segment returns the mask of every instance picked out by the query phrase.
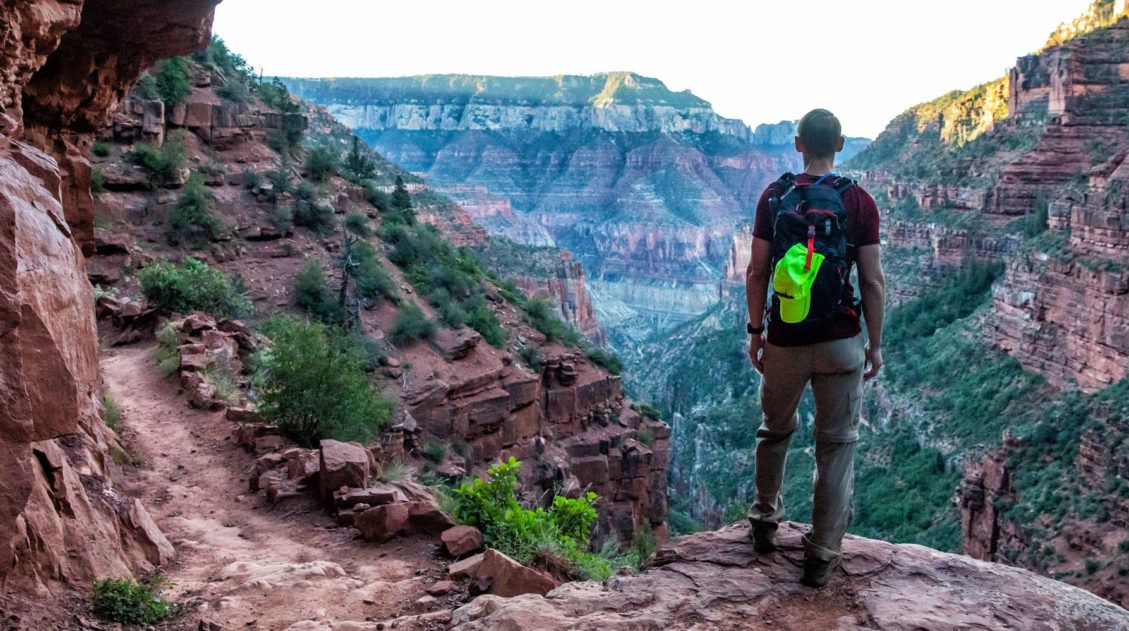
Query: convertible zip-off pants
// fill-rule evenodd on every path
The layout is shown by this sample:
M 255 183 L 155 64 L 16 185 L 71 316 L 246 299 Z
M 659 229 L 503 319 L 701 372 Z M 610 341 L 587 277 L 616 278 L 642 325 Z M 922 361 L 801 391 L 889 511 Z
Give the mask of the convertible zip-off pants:
M 781 488 L 789 444 L 798 424 L 797 409 L 805 388 L 810 381 L 815 401 L 815 450 L 816 470 L 812 527 L 804 538 L 805 554 L 828 562 L 841 555 L 841 541 L 852 517 L 851 503 L 854 485 L 853 455 L 858 436 L 865 354 L 861 333 L 855 337 L 796 347 L 782 347 L 766 344 L 762 353 L 763 377 L 762 395 L 763 423 L 757 432 L 758 442 L 756 449 L 756 500 L 749 512 L 750 521 L 777 524 L 783 519 L 784 508 Z

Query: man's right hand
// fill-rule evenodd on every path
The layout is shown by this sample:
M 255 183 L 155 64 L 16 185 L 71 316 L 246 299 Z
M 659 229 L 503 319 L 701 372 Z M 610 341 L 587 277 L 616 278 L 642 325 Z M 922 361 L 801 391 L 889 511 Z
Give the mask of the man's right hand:
M 749 357 L 753 365 L 757 372 L 763 374 L 764 371 L 761 354 L 765 343 L 765 333 L 755 334 L 750 335 L 750 340 L 748 352 Z

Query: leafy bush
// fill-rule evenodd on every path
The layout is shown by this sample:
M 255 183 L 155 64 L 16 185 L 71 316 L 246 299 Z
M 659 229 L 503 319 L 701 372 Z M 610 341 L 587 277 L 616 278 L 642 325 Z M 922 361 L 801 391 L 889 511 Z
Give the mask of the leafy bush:
M 207 312 L 219 317 L 242 317 L 251 314 L 252 305 L 243 290 L 241 281 L 210 267 L 205 263 L 193 258 L 187 258 L 181 266 L 165 261 L 150 265 L 141 270 L 140 277 L 141 290 L 149 305 L 162 314 L 185 313 L 195 310 Z
M 519 350 L 518 355 L 529 368 L 535 372 L 540 372 L 541 366 L 541 355 L 540 348 L 535 345 L 524 345 Z
M 578 333 L 566 324 L 556 315 L 556 311 L 552 304 L 541 298 L 532 298 L 522 302 L 521 306 L 525 314 L 526 321 L 545 336 L 549 343 L 560 341 L 569 346 L 577 347 L 583 345 L 583 341 Z M 597 351 L 595 356 L 608 363 L 608 368 L 618 365 L 622 371 L 622 365 L 611 353 Z
M 396 223 L 389 225 L 387 217 L 380 236 L 393 246 L 388 258 L 406 271 L 407 278 L 442 314 L 453 322 L 462 319 L 469 326 L 480 333 L 487 342 L 497 347 L 504 345 L 507 335 L 486 300 L 482 286 L 488 277 L 477 258 L 467 249 L 457 249 L 447 243 L 433 226 Z
M 166 231 L 169 241 L 175 245 L 189 241 L 198 246 L 208 241 L 214 241 L 221 237 L 224 230 L 223 224 L 213 211 L 211 194 L 200 175 L 195 173 L 188 180 L 181 192 L 176 205 L 168 214 Z
M 291 318 L 280 318 L 269 323 L 265 330 L 273 344 L 265 359 L 266 375 L 260 407 L 266 417 L 277 423 L 283 433 L 303 446 L 311 447 L 326 438 L 364 442 L 371 440 L 391 417 L 392 402 L 372 387 L 363 368 L 366 359 L 337 329 Z
M 167 322 L 156 331 L 158 346 L 155 352 L 160 369 L 165 376 L 170 376 L 176 372 L 180 365 L 179 346 L 180 340 L 175 328 L 171 323 Z
M 229 100 L 236 103 L 244 103 L 250 100 L 251 96 L 250 91 L 246 83 L 240 80 L 233 79 L 226 81 L 221 85 L 214 89 L 215 93 L 222 98 Z
M 435 332 L 437 328 L 435 322 L 427 318 L 421 309 L 411 301 L 401 307 L 390 334 L 390 338 L 393 343 L 399 346 L 407 345 L 418 340 L 429 339 Z
M 91 176 L 91 191 L 92 195 L 97 196 L 105 191 L 105 186 L 107 181 L 107 177 L 103 171 L 99 168 L 95 167 L 92 171 Z
M 620 375 L 624 367 L 621 359 L 616 354 L 599 347 L 593 347 L 588 350 L 586 354 L 589 360 L 600 366 L 604 367 L 610 373 L 614 375 Z
M 286 206 L 277 206 L 269 212 L 268 221 L 281 235 L 285 236 L 290 234 L 294 221 L 292 209 Z
M 279 167 L 266 172 L 266 177 L 271 183 L 273 189 L 272 194 L 275 198 L 285 193 L 291 192 L 293 189 L 289 170 L 284 167 Z
M 170 134 L 159 149 L 144 143 L 137 144 L 131 153 L 131 158 L 135 164 L 141 166 L 146 173 L 150 188 L 154 189 L 169 185 L 177 180 L 185 166 L 187 158 L 187 150 L 183 132 Z
M 532 564 L 542 554 L 549 553 L 571 562 L 586 579 L 604 580 L 615 570 L 608 554 L 600 555 L 587 550 L 590 535 L 598 516 L 594 506 L 598 497 L 593 492 L 575 499 L 555 496 L 550 509 L 524 507 L 517 501 L 516 490 L 521 463 L 512 457 L 507 461 L 497 463 L 489 468 L 487 480 L 477 479 L 464 483 L 452 490 L 454 516 L 457 521 L 474 526 L 483 531 L 487 544 L 525 564 Z
M 305 164 L 306 170 L 311 180 L 321 183 L 326 181 L 337 173 L 339 158 L 338 154 L 331 148 L 323 145 L 319 145 L 310 149 L 307 153 L 305 160 Z
M 320 200 L 297 199 L 294 204 L 293 216 L 295 225 L 305 227 L 319 234 L 326 234 L 332 231 L 334 224 L 334 210 L 332 206 Z
M 328 288 L 323 269 L 319 261 L 315 259 L 310 259 L 299 274 L 296 280 L 296 298 L 298 306 L 321 322 L 329 324 L 337 324 L 341 322 L 343 316 L 340 305 L 336 298 Z
M 137 625 L 150 625 L 181 614 L 186 610 L 183 605 L 158 597 L 158 591 L 164 583 L 163 579 L 153 578 L 138 582 L 131 580 L 110 578 L 103 580 L 95 580 L 93 586 L 92 605 L 93 611 L 98 617 L 118 623 Z
M 352 148 L 345 158 L 342 168 L 344 175 L 351 181 L 355 183 L 359 183 L 364 181 L 373 177 L 375 172 L 375 162 L 368 152 L 363 150 L 359 138 L 353 135 L 352 142 Z
M 394 282 L 381 264 L 374 248 L 368 242 L 359 242 L 354 247 L 353 256 L 359 261 L 355 273 L 357 294 L 363 298 L 372 300 L 385 299 L 395 302 L 398 298 L 398 293 Z
M 93 143 L 91 151 L 94 156 L 101 157 L 107 157 L 110 153 L 110 148 L 108 144 L 102 141 L 97 141 Z
M 192 89 L 190 74 L 193 65 L 188 57 L 181 56 L 162 60 L 157 63 L 154 74 L 156 91 L 168 107 L 183 103 Z
M 442 462 L 446 456 L 447 452 L 446 444 L 441 441 L 433 440 L 425 443 L 423 447 L 423 451 L 426 458 L 434 464 L 438 464 Z
M 391 198 L 391 205 L 394 210 L 407 210 L 412 208 L 412 202 L 411 197 L 401 176 L 396 176 L 395 185 Z
M 244 188 L 251 191 L 258 189 L 261 185 L 263 180 L 263 175 L 256 170 L 248 168 L 243 171 L 242 175 Z

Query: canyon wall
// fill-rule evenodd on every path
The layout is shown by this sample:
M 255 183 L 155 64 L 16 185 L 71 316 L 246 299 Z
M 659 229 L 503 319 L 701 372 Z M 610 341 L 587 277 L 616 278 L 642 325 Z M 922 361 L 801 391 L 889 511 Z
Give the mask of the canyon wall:
M 488 231 L 528 245 L 555 245 L 570 251 L 585 268 L 597 310 L 615 346 L 630 348 L 651 332 L 667 328 L 705 311 L 713 303 L 739 224 L 749 221 L 762 188 L 784 171 L 800 168 L 792 143 L 796 124 L 787 122 L 751 129 L 741 122 L 718 116 L 707 102 L 686 91 L 674 93 L 657 80 L 630 73 L 611 74 L 546 78 L 514 78 L 449 75 L 383 79 L 289 79 L 285 82 L 299 94 L 326 107 L 381 152 L 410 171 L 428 176 L 433 185 L 469 211 Z M 844 158 L 856 153 L 866 141 L 851 139 Z
M 199 48 L 208 40 L 214 0 L 168 3 L 123 0 L 95 2 L 41 0 L 6 4 L 0 10 L 0 241 L 0 417 L 0 579 L 7 604 L 31 593 L 41 598 L 65 585 L 81 585 L 94 576 L 125 575 L 148 570 L 172 557 L 173 550 L 140 503 L 115 491 L 109 476 L 117 440 L 99 418 L 99 383 L 92 289 L 86 278 L 83 251 L 93 251 L 93 202 L 89 189 L 91 168 L 85 157 L 95 128 L 105 122 L 107 113 L 145 67 L 159 58 Z

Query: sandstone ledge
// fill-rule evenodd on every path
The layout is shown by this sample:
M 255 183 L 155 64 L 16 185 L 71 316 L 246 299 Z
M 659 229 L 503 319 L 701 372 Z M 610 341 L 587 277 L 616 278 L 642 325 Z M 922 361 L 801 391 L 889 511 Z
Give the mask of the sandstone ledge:
M 844 574 L 820 592 L 798 584 L 802 560 L 801 525 L 785 524 L 778 534 L 779 551 L 767 556 L 756 555 L 748 538 L 748 525 L 739 523 L 717 531 L 680 537 L 661 549 L 648 570 L 638 576 L 614 578 L 606 585 L 590 582 L 567 583 L 544 596 L 526 595 L 508 599 L 485 595 L 454 612 L 454 628 L 463 630 L 510 629 L 723 629 L 772 628 L 818 630 L 867 628 L 887 630 L 1008 629 L 1129 629 L 1129 612 L 1082 590 L 1023 570 L 911 545 L 898 545 L 852 536 L 845 541 Z

